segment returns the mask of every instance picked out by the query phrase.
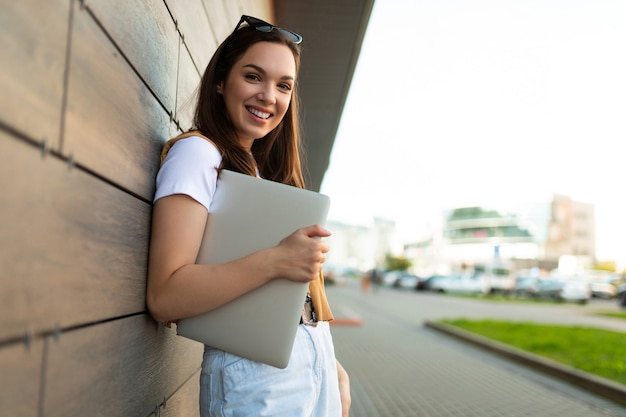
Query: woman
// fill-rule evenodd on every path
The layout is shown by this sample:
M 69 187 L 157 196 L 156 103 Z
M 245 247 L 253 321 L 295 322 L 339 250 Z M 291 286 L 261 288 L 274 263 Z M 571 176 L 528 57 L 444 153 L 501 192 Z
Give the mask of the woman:
M 197 315 L 210 311 L 272 280 L 281 278 L 308 283 L 315 315 L 309 315 L 299 327 L 289 365 L 281 369 L 252 361 L 206 346 L 202 364 L 200 406 L 202 416 L 348 416 L 350 400 L 348 375 L 335 358 L 328 322 L 333 318 L 324 293 L 321 269 L 329 246 L 321 239 L 331 234 L 319 225 L 302 228 L 287 236 L 276 246 L 224 264 L 199 266 L 195 264 L 219 170 L 228 169 L 303 188 L 304 184 L 299 155 L 300 140 L 296 90 L 296 83 L 300 60 L 300 35 L 249 16 L 242 16 L 233 33 L 218 47 L 201 80 L 193 131 L 170 140 L 165 147 L 154 200 L 147 293 L 148 308 L 156 320 L 166 322 Z

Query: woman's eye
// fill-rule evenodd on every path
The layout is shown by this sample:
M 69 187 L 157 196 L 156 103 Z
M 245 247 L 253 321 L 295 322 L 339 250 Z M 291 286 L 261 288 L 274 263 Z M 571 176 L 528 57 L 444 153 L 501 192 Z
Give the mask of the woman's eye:
M 282 90 L 291 91 L 292 88 L 290 84 L 284 84 L 282 83 L 277 86 Z
M 255 81 L 260 81 L 260 77 L 258 75 L 254 74 L 248 74 L 244 77 L 247 79 Z

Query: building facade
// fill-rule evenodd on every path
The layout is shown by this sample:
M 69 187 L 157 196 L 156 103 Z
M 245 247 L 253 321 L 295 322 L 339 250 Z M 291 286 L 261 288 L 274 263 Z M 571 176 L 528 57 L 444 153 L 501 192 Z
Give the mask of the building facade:
M 564 256 L 573 256 L 582 260 L 586 267 L 590 267 L 595 261 L 595 220 L 594 205 L 576 201 L 566 196 L 555 194 L 550 201 L 534 205 L 527 210 L 516 213 L 505 213 L 479 207 L 457 208 L 445 214 L 439 247 L 433 252 L 438 253 L 437 261 L 449 264 L 453 267 L 463 264 L 472 264 L 488 262 L 495 259 L 509 260 L 516 268 L 528 268 L 535 267 L 550 270 L 558 267 L 559 259 Z
M 548 271 L 558 267 L 560 259 L 565 256 L 575 257 L 582 268 L 590 268 L 595 261 L 595 214 L 593 205 L 575 201 L 566 196 L 554 195 L 551 200 L 529 206 L 514 213 L 498 211 L 481 207 L 461 207 L 442 213 L 441 227 L 428 238 L 418 242 L 405 243 L 399 254 L 394 248 L 395 222 L 377 218 L 371 226 L 358 226 L 337 222 L 329 222 L 328 226 L 334 234 L 329 239 L 331 249 L 327 262 L 330 268 L 366 271 L 374 267 L 383 267 L 386 254 L 402 255 L 412 262 L 411 271 L 419 275 L 446 274 L 469 266 L 497 261 L 506 262 L 516 269 L 539 268 Z

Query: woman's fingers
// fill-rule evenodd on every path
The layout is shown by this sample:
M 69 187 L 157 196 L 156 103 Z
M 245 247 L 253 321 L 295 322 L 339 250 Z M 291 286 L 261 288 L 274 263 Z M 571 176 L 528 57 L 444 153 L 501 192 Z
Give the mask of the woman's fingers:
M 309 237 L 327 237 L 331 235 L 331 232 L 326 229 L 320 225 L 312 225 L 298 230 L 300 231 Z
M 285 259 L 284 268 L 286 278 L 298 281 L 310 281 L 318 278 L 326 258 L 326 254 L 329 250 L 328 244 L 321 238 L 329 236 L 331 233 L 320 225 L 311 225 L 297 230 L 293 233 L 282 240 L 279 245 L 285 252 L 284 261 Z

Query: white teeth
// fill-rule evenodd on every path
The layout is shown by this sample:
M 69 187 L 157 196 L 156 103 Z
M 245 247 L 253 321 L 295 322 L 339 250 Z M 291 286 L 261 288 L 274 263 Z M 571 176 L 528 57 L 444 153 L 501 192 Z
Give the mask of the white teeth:
M 266 119 L 270 117 L 270 113 L 268 113 L 262 112 L 252 108 L 247 108 L 248 111 L 256 116 L 261 118 Z

